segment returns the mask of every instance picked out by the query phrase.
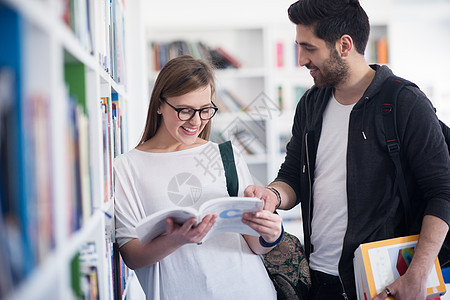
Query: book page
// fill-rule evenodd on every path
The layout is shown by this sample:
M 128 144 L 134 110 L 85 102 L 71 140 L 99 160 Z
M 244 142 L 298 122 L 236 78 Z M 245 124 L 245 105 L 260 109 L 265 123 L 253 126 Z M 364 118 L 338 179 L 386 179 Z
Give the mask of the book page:
M 391 266 L 392 263 L 390 258 L 388 249 L 385 247 L 380 248 L 370 249 L 368 251 L 370 259 L 371 267 L 373 271 L 374 282 L 377 294 L 384 290 L 384 288 L 394 281 L 399 276 L 395 277 L 394 272 Z
M 228 197 L 226 198 L 221 198 L 209 201 L 203 204 L 200 208 L 202 218 L 208 214 L 216 214 L 217 218 L 215 223 L 205 239 L 213 234 L 221 232 L 234 232 L 258 236 L 258 233 L 247 225 L 241 222 L 243 212 L 256 212 L 262 210 L 264 202 L 257 198 L 237 197 Z
M 355 284 L 357 297 L 357 300 L 361 300 L 362 290 L 361 284 L 362 286 L 361 277 L 359 263 L 357 258 L 356 255 L 353 259 L 354 271 Z
M 361 248 L 359 247 L 355 252 L 354 261 L 354 265 L 355 281 L 358 285 L 357 290 L 357 294 L 358 300 L 367 300 L 370 295 L 370 290 L 369 286 L 366 272 L 362 255 Z
M 412 242 L 410 243 L 405 243 L 397 245 L 392 245 L 368 250 L 374 277 L 375 285 L 377 293 L 380 293 L 388 285 L 404 274 L 412 259 L 417 242 Z M 433 264 L 433 268 L 428 277 L 426 287 L 428 288 L 435 287 L 440 285 L 435 266 Z
M 173 218 L 175 223 L 182 225 L 188 218 L 196 217 L 195 210 L 191 208 L 185 208 L 181 208 L 164 210 L 151 215 L 145 218 L 139 222 L 136 228 L 136 232 L 142 244 L 143 243 L 147 242 L 166 232 L 166 218 L 169 217 Z

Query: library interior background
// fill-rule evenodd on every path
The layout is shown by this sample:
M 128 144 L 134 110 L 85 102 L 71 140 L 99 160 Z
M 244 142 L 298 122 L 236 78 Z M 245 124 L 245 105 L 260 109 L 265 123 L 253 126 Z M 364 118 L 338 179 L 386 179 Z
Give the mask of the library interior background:
M 160 69 L 168 59 L 185 53 L 204 58 L 216 57 L 217 103 L 220 112 L 214 117 L 211 139 L 216 142 L 231 139 L 243 154 L 256 184 L 266 185 L 274 179 L 284 156 L 285 146 L 290 137 L 294 111 L 299 98 L 313 83 L 307 69 L 298 67 L 294 25 L 287 18 L 287 9 L 294 0 L 227 0 L 158 1 L 154 0 L 0 0 L 0 141 L 0 188 L 1 192 L 0 239 L 8 241 L 0 245 L 0 299 L 77 299 L 90 295 L 91 299 L 144 299 L 134 273 L 125 266 L 118 252 L 114 237 L 113 165 L 114 157 L 135 147 L 143 131 L 151 89 Z M 360 0 L 370 19 L 371 35 L 365 56 L 369 63 L 387 64 L 396 74 L 416 83 L 432 101 L 441 120 L 450 125 L 450 0 Z M 286 230 L 302 239 L 301 210 L 297 207 L 289 211 L 281 212 Z M 449 292 L 441 299 L 450 299 Z

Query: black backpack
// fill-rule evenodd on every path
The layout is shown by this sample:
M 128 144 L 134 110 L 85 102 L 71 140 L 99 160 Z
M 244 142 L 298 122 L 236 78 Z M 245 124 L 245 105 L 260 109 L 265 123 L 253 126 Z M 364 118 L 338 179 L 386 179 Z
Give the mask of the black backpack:
M 396 115 L 396 107 L 398 95 L 401 89 L 407 86 L 413 86 L 418 88 L 416 84 L 402 78 L 395 76 L 391 76 L 384 81 L 379 98 L 383 101 L 381 105 L 384 130 L 384 134 L 383 138 L 387 151 L 395 166 L 396 170 L 396 182 L 404 209 L 406 224 L 410 224 L 411 220 L 413 220 L 413 213 L 408 204 L 408 196 L 400 158 L 400 147 L 401 147 L 397 132 Z M 439 261 L 442 267 L 450 266 L 450 234 L 448 233 L 439 254 Z M 439 122 L 450 153 L 450 130 L 448 126 L 440 120 Z M 383 135 L 380 129 L 379 134 Z

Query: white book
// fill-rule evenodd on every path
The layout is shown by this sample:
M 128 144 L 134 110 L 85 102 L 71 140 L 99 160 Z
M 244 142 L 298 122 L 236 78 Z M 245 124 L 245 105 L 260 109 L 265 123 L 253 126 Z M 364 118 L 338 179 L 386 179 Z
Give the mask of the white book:
M 163 210 L 150 215 L 140 221 L 136 228 L 136 232 L 141 243 L 150 241 L 166 232 L 166 218 L 171 217 L 178 224 L 182 224 L 192 217 L 196 217 L 199 224 L 205 215 L 212 214 L 218 215 L 215 223 L 203 240 L 204 241 L 214 234 L 225 232 L 234 232 L 238 233 L 259 236 L 257 232 L 241 221 L 243 213 L 248 212 L 254 213 L 263 209 L 264 202 L 258 198 L 242 197 L 224 197 L 214 199 L 207 201 L 200 206 L 198 210 L 191 207 L 179 207 Z

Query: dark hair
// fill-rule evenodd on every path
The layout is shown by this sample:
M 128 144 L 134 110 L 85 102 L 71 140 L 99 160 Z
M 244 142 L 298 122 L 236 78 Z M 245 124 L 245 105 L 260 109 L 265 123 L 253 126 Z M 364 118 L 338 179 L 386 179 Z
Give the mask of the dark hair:
M 167 62 L 161 70 L 155 82 L 152 92 L 149 105 L 145 129 L 142 137 L 138 145 L 140 145 L 151 138 L 155 135 L 161 123 L 161 115 L 157 113 L 162 98 L 174 97 L 183 95 L 209 85 L 211 88 L 211 101 L 213 101 L 215 96 L 215 83 L 213 70 L 210 64 L 205 61 L 195 59 L 191 56 L 187 55 L 183 55 L 175 58 Z M 208 140 L 211 129 L 211 122 L 208 122 L 198 137 Z
M 368 41 L 370 30 L 369 20 L 367 14 L 361 6 L 358 0 L 299 0 L 291 5 L 288 10 L 288 14 L 289 18 L 294 24 L 299 25 L 314 26 L 316 36 L 326 42 L 329 47 L 333 46 L 336 41 L 345 34 L 347 34 L 352 37 L 357 52 L 363 55 Z

